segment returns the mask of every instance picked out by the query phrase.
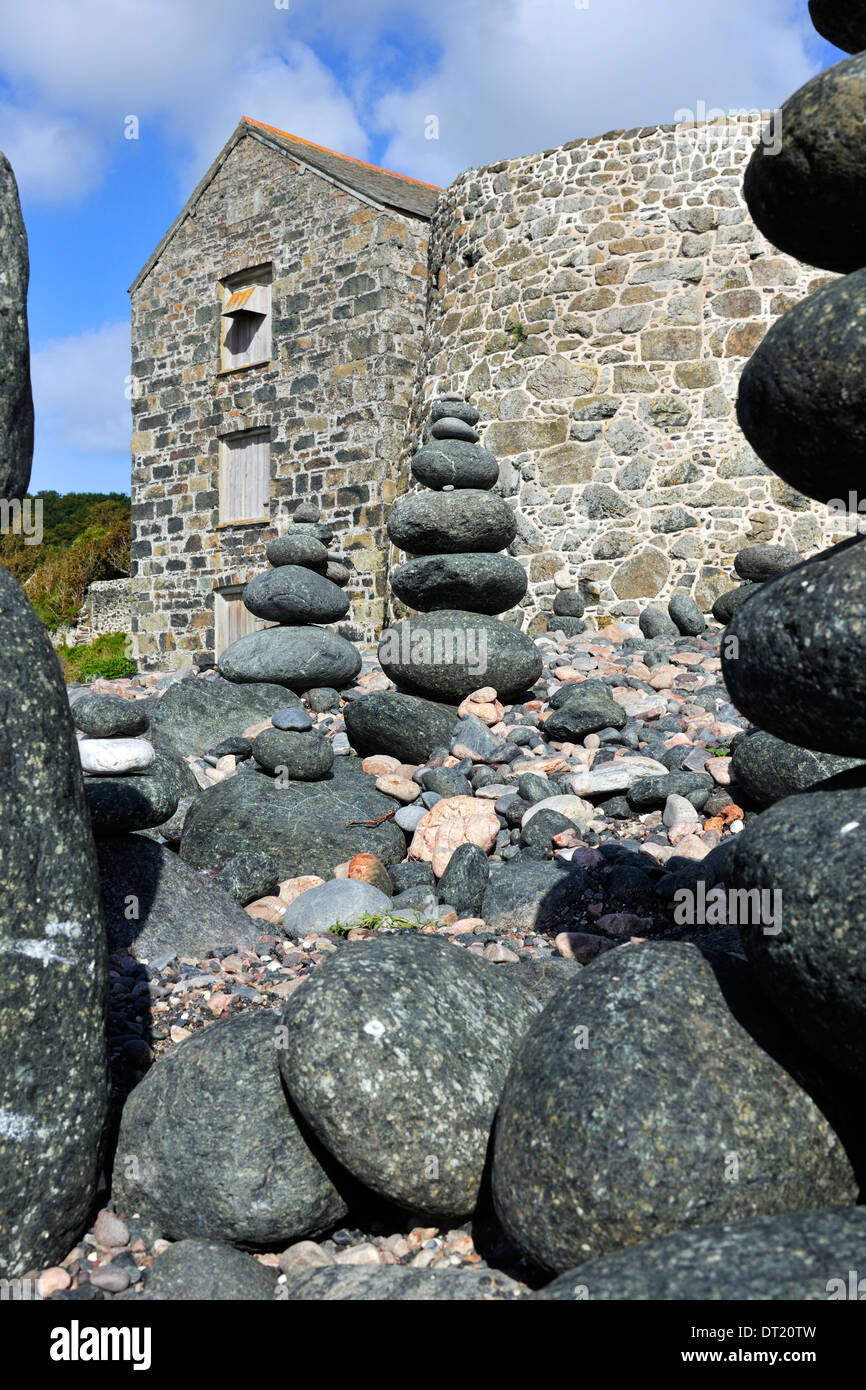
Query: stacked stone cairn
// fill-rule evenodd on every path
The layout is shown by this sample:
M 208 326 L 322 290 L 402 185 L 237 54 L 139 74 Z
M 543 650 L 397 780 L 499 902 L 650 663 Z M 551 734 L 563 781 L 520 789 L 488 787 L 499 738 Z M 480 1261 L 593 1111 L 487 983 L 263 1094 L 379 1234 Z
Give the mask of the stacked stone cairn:
M 340 689 L 350 683 L 362 668 L 359 653 L 348 639 L 322 625 L 341 621 L 349 611 L 349 598 L 341 589 L 348 579 L 343 567 L 329 560 L 327 545 L 334 537 L 325 525 L 295 520 L 286 533 L 270 541 L 265 551 L 272 568 L 256 576 L 243 590 L 243 603 L 254 616 L 272 625 L 244 635 L 224 651 L 218 662 L 220 673 L 231 682 L 265 682 L 283 685 L 296 694 L 323 687 Z
M 390 540 L 412 557 L 395 571 L 390 582 L 397 598 L 424 616 L 407 618 L 384 633 L 378 655 L 383 670 L 404 692 L 456 705 L 480 687 L 493 687 L 501 700 L 515 700 L 540 678 L 542 660 L 531 638 L 497 616 L 517 604 L 528 588 L 525 571 L 515 559 L 499 553 L 514 540 L 517 529 L 515 514 L 494 491 L 500 472 L 495 456 L 480 445 L 476 427 L 480 411 L 458 396 L 445 396 L 432 405 L 430 439 L 411 459 L 412 476 L 426 491 L 402 497 L 394 506 L 387 521 Z
M 773 326 L 743 371 L 737 413 L 748 440 L 767 465 L 789 484 L 812 498 L 858 510 L 866 433 L 866 167 L 862 135 L 866 85 L 866 14 L 863 4 L 813 0 L 810 10 L 823 35 L 855 54 L 816 76 L 784 103 L 781 113 L 781 150 L 758 146 L 745 173 L 745 197 L 758 228 L 782 251 L 840 276 L 792 308 Z M 756 924 L 740 928 L 757 979 L 811 1048 L 847 1076 L 866 1082 L 866 890 L 862 871 L 866 849 L 866 771 L 856 765 L 772 806 L 748 825 L 726 861 L 729 888 L 780 892 L 781 928 L 771 932 Z M 735 612 L 722 638 L 723 673 L 734 703 L 766 735 L 828 756 L 866 757 L 866 539 L 852 523 L 850 537 L 761 585 Z
M 785 546 L 753 545 L 741 549 L 734 557 L 734 571 L 741 582 L 717 597 L 712 607 L 712 617 L 723 626 L 729 622 L 739 605 L 754 593 L 760 584 L 776 577 L 800 562 L 801 557 L 797 551 Z M 706 630 L 707 625 L 705 617 L 695 600 L 686 592 L 677 592 L 669 600 L 666 613 L 654 605 L 646 606 L 639 619 L 640 630 L 649 638 L 675 638 L 679 636 L 698 636 Z

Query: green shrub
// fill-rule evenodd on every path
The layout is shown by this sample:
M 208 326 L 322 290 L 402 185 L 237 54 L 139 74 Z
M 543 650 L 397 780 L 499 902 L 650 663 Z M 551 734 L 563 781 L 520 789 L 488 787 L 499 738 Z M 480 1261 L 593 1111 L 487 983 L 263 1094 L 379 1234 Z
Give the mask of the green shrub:
M 137 670 L 136 664 L 126 655 L 129 639 L 125 633 L 105 634 L 86 646 L 56 648 L 67 683 L 77 682 L 88 683 L 95 678 L 114 679 L 135 675 Z

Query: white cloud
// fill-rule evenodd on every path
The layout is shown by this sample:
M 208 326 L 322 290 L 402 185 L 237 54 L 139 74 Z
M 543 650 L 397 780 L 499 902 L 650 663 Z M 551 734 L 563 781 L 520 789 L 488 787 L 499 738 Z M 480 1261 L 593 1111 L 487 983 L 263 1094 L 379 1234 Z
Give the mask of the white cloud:
M 60 340 L 51 341 L 31 355 L 31 371 L 36 419 L 35 463 L 55 455 L 128 456 L 131 427 L 130 403 L 125 394 L 130 360 L 129 324 L 121 321 Z M 87 490 L 91 480 L 69 478 L 68 487 Z
M 40 0 L 39 6 L 4 6 L 1 68 L 8 94 L 0 109 L 0 148 L 7 146 L 27 196 L 65 201 L 93 187 L 108 165 L 127 114 L 139 116 L 142 140 L 155 128 L 172 139 L 182 193 L 214 157 L 242 113 L 356 155 L 369 158 L 370 141 L 386 137 L 386 165 L 445 184 L 463 167 L 630 125 L 671 121 L 676 111 L 702 101 L 721 108 L 777 105 L 815 70 L 807 46 L 813 36 L 805 5 L 796 11 L 790 0 L 727 0 L 713 5 L 684 0 L 589 0 L 585 10 L 566 0 L 368 0 L 290 0 L 287 10 L 268 0 Z M 424 121 L 430 114 L 439 118 L 439 140 L 424 139 Z M 321 60 L 337 54 L 339 77 Z

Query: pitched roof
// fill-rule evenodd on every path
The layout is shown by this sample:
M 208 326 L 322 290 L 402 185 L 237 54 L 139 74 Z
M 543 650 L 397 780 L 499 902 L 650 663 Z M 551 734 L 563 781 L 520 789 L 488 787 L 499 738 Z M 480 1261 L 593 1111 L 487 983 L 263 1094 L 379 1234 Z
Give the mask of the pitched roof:
M 437 186 L 419 181 L 342 154 L 248 117 L 242 117 L 229 140 L 196 187 L 186 204 L 131 285 L 130 292 L 138 288 L 149 273 L 176 232 L 190 214 L 236 144 L 247 135 L 287 154 L 299 163 L 366 202 L 395 210 L 426 221 L 430 219 L 440 190 Z

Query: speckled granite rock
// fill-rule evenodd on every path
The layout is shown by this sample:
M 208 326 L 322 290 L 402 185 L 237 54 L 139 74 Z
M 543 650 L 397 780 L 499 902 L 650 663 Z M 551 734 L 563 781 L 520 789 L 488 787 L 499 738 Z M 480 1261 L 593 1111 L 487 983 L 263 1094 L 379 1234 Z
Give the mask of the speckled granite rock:
M 839 775 L 801 795 L 786 798 L 755 819 L 737 839 L 725 863 L 725 881 L 731 889 L 772 889 L 781 893 L 780 931 L 766 934 L 759 925 L 740 925 L 743 943 L 759 981 L 776 1006 L 810 1046 L 848 1074 L 866 1082 L 866 900 L 863 876 L 863 859 L 866 846 L 866 776 L 861 769 Z
M 258 850 L 274 860 L 281 879 L 310 874 L 331 878 L 334 867 L 367 850 L 389 864 L 405 857 L 405 835 L 390 819 L 376 825 L 346 823 L 372 821 L 397 808 L 399 803 L 375 790 L 375 779 L 364 774 L 354 759 L 338 758 L 325 778 L 315 782 L 291 782 L 282 786 L 264 772 L 254 771 L 233 777 L 202 793 L 190 809 L 185 822 L 180 853 L 186 862 L 197 868 L 220 869 L 236 852 Z
M 309 781 L 319 780 L 327 774 L 334 762 L 333 746 L 323 734 L 312 730 L 300 732 L 272 728 L 263 730 L 253 741 L 253 758 L 266 772 L 294 780 Z
M 806 1300 L 822 1301 L 848 1297 L 848 1271 L 862 1268 L 862 1253 L 866 1236 L 866 1208 L 808 1210 L 684 1231 L 607 1255 L 579 1266 L 531 1296 L 535 1300 L 625 1300 L 757 1301 Z
M 177 772 L 173 758 L 158 755 L 145 773 L 113 776 L 86 776 L 84 785 L 93 831 L 97 838 L 106 838 L 158 826 L 171 818 L 177 809 L 180 798 L 177 782 Z
M 221 889 L 243 907 L 256 899 L 278 893 L 279 877 L 276 865 L 272 859 L 256 850 L 234 855 L 221 869 L 215 880 Z
M 425 763 L 435 747 L 449 747 L 457 716 L 453 707 L 403 694 L 388 692 L 373 692 L 347 705 L 344 716 L 347 732 L 352 746 L 359 755 L 388 754 L 410 763 Z
M 733 702 L 744 716 L 781 740 L 855 758 L 866 755 L 866 666 L 862 658 L 866 621 L 866 538 L 854 537 L 818 555 L 762 587 L 732 618 L 722 648 L 723 676 Z M 737 642 L 736 648 L 726 649 L 732 636 Z
M 518 561 L 506 555 L 477 553 L 473 554 L 420 556 L 400 566 L 390 574 L 390 582 L 394 593 L 403 603 L 422 612 L 444 609 L 458 609 L 495 615 L 506 611 L 519 602 L 526 592 L 528 581 L 526 571 Z
M 150 725 L 145 702 L 128 700 L 112 695 L 88 693 L 76 700 L 73 709 L 73 718 L 76 728 L 93 738 L 134 737 L 145 732 Z
M 490 1301 L 513 1300 L 524 1296 L 529 1292 L 525 1287 L 499 1271 L 487 1269 L 475 1270 L 464 1268 L 436 1269 L 349 1266 L 311 1270 L 292 1277 L 288 1280 L 287 1296 L 290 1301 Z
M 711 608 L 712 616 L 720 623 L 724 625 L 728 624 L 738 608 L 758 590 L 760 586 L 751 582 L 745 582 L 720 594 L 714 601 Z
M 384 672 L 408 693 L 456 704 L 481 686 L 492 686 L 502 701 L 516 700 L 539 679 L 543 668 L 541 655 L 530 637 L 506 623 L 482 613 L 445 609 L 404 620 L 384 631 L 377 655 Z
M 690 1227 L 824 1204 L 853 1203 L 858 1187 L 840 1142 L 813 1103 L 778 1064 L 761 1051 L 730 1014 L 711 970 L 695 946 L 674 942 L 646 942 L 603 953 L 556 995 L 528 1033 L 503 1091 L 494 1141 L 493 1192 L 498 1214 L 509 1237 L 542 1268 L 564 1273 L 585 1259 Z
M 350 945 L 331 958 L 289 999 L 283 1015 L 289 1038 L 280 1063 L 288 1091 L 316 1134 L 335 1157 L 368 1188 L 412 1210 L 446 1220 L 470 1214 L 477 1201 L 493 1119 L 508 1069 L 538 1008 L 535 1000 L 494 966 L 474 958 L 438 937 L 408 933 Z
M 853 54 L 866 49 L 866 11 L 861 0 L 809 0 L 809 13 L 816 30 L 831 43 L 843 50 Z
M 625 709 L 614 701 L 606 691 L 599 690 L 593 682 L 586 682 L 583 686 L 575 685 L 568 696 L 546 720 L 544 728 L 546 736 L 555 741 L 581 741 L 588 734 L 607 727 L 618 729 L 624 728 L 627 717 Z
M 29 271 L 27 238 L 21 214 L 15 177 L 6 157 L 0 153 L 0 498 L 24 498 L 30 479 L 33 445 L 34 420 L 30 376 L 28 330 L 26 305 Z
M 242 734 L 244 729 L 269 718 L 276 711 L 287 706 L 301 706 L 300 698 L 286 691 L 285 686 L 266 683 L 237 684 L 213 675 L 204 678 L 191 676 L 171 685 L 154 705 L 151 714 L 151 723 L 155 738 L 160 734 L 182 752 L 202 755 L 229 736 Z
M 274 1246 L 323 1232 L 346 1216 L 347 1206 L 295 1122 L 283 1091 L 279 1069 L 280 1017 L 276 1011 L 245 1013 L 194 1034 L 153 1066 L 125 1103 L 118 1140 L 113 1197 L 118 1211 L 140 1213 L 145 1226 L 170 1239 L 202 1236 L 252 1248 Z
M 99 841 L 98 852 L 106 930 L 111 950 L 125 945 L 139 958 L 151 960 L 170 950 L 187 955 L 200 955 L 217 946 L 251 948 L 258 943 L 260 928 L 214 880 L 195 872 L 171 851 L 145 837 L 129 834 Z M 138 916 L 128 915 L 134 909 Z
M 866 379 L 861 368 L 866 354 L 866 270 L 859 270 L 803 299 L 774 323 L 742 371 L 737 402 L 737 418 L 749 442 L 768 467 L 799 492 L 823 502 L 838 499 L 845 503 L 861 474 L 866 437 Z
M 17 583 L 0 567 L 0 705 L 0 953 L 3 977 L 0 1017 L 0 1274 L 6 1278 L 59 1262 L 82 1234 L 95 1195 L 108 1097 L 105 1027 L 107 987 L 107 956 L 100 908 L 98 871 L 71 716 L 59 665 L 45 630 Z
M 298 565 L 283 565 L 255 576 L 243 590 L 243 605 L 257 617 L 269 621 L 292 624 L 319 623 L 328 624 L 343 618 L 349 610 L 349 598 L 342 590 L 323 575 Z
M 399 499 L 390 512 L 387 525 L 388 536 L 394 544 L 411 555 L 429 555 L 470 552 L 492 552 L 506 548 L 515 537 L 517 530 L 516 515 L 502 499 L 486 491 L 464 488 L 446 492 L 427 492 L 405 496 Z
M 220 672 L 226 679 L 237 683 L 254 682 L 277 683 L 299 693 L 310 688 L 327 685 L 342 688 L 350 683 L 361 669 L 361 657 L 356 647 L 344 637 L 328 629 L 314 626 L 278 626 L 248 633 L 231 644 L 220 656 L 218 664 Z M 284 697 L 279 704 L 287 704 Z
M 496 484 L 499 474 L 499 466 L 495 456 L 480 445 L 456 440 L 434 440 L 425 445 L 412 457 L 411 470 L 415 479 L 425 487 L 437 491 L 447 486 L 457 489 L 490 489 Z
M 745 581 L 762 582 L 776 577 L 800 563 L 804 557 L 790 547 L 767 545 L 754 545 L 742 548 L 734 557 L 734 568 L 739 577 Z
M 781 139 L 758 143 L 745 172 L 744 195 L 755 224 L 774 246 L 796 259 L 829 271 L 850 272 L 866 265 L 866 167 L 862 158 L 862 114 L 866 96 L 866 56 L 860 53 L 818 73 L 783 103 L 780 115 L 772 118 L 773 134 L 778 123 Z
M 797 794 L 838 773 L 863 764 L 858 760 L 819 752 L 788 743 L 762 730 L 754 729 L 738 743 L 732 754 L 731 772 L 736 783 L 756 805 L 763 808 L 787 796 Z
M 171 1246 L 156 1259 L 147 1278 L 145 1295 L 148 1299 L 164 1301 L 193 1300 L 202 1302 L 225 1301 L 269 1300 L 273 1298 L 276 1285 L 276 1273 L 258 1262 L 252 1256 L 225 1244 L 205 1239 L 185 1239 Z

